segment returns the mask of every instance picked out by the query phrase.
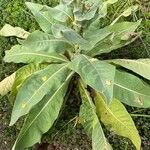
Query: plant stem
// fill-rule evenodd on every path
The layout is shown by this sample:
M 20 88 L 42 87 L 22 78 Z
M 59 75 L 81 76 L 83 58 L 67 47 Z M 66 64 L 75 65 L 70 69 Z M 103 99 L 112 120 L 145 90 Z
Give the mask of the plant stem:
M 144 107 L 143 109 L 132 111 L 131 114 L 137 113 L 142 111 L 146 110 Z
M 138 114 L 129 114 L 133 117 L 143 117 L 150 118 L 150 115 Z
M 125 150 L 129 149 L 128 148 L 128 141 L 125 146 Z

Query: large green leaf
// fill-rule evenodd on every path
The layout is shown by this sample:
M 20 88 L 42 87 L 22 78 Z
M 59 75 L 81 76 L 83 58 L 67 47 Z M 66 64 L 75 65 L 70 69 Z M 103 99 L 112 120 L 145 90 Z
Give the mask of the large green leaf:
M 92 138 L 92 149 L 95 150 L 102 150 L 106 149 L 107 150 L 112 150 L 111 146 L 110 145 L 107 141 L 107 139 L 106 139 L 102 128 L 96 113 L 96 109 L 95 106 L 92 101 L 87 90 L 85 88 L 82 82 L 80 82 L 79 86 L 81 98 L 82 98 L 82 104 L 80 108 L 80 112 L 79 115 L 81 123 L 86 131 L 90 138 Z
M 24 81 L 34 73 L 41 70 L 42 69 L 46 68 L 48 66 L 44 64 L 40 65 L 42 64 L 28 64 L 30 65 L 26 65 L 22 67 L 16 71 L 16 75 L 15 80 L 13 84 L 11 92 L 11 96 L 16 96 L 17 93 L 19 88 L 20 88 Z
M 86 83 L 87 84 L 99 92 L 104 94 L 105 97 L 106 95 L 107 102 L 110 103 L 112 99 L 113 95 L 113 85 L 115 74 L 115 67 L 104 62 L 100 61 L 96 59 L 91 59 L 84 55 L 77 55 L 72 61 L 70 65 L 71 69 L 78 73 L 81 77 Z
M 134 75 L 133 75 L 129 73 L 120 71 L 116 71 L 116 73 L 114 85 L 114 97 L 120 100 L 124 103 L 131 106 L 147 108 L 150 107 L 150 85 L 149 85 L 139 78 Z
M 45 11 L 43 10 L 45 6 L 43 5 L 33 3 L 29 2 L 26 2 L 27 7 L 29 8 L 35 17 L 36 20 L 39 24 L 42 30 L 47 33 L 51 33 L 51 25 L 55 22 L 56 22 L 53 18 L 48 11 Z
M 150 80 L 150 59 L 140 59 L 136 60 L 124 59 L 113 59 L 115 60 L 110 60 L 108 61 L 117 65 L 119 65 L 130 70 L 131 70 L 136 73 L 140 75 L 149 80 Z
M 34 51 L 31 49 L 27 47 L 21 45 L 17 45 L 11 48 L 11 50 L 7 51 L 6 50 L 6 54 L 4 58 L 5 62 L 9 62 L 22 63 L 41 63 L 46 62 L 50 63 L 55 62 L 67 62 L 67 60 L 63 55 L 59 55 L 59 54 L 52 52 L 54 53 L 50 53 L 38 51 Z
M 135 125 L 131 117 L 124 106 L 123 105 L 119 100 L 115 99 L 113 99 L 112 103 L 109 105 L 106 104 L 104 100 L 100 94 L 96 93 L 95 100 L 95 104 L 97 109 L 97 113 L 99 116 L 102 122 L 103 122 L 105 126 L 109 127 L 110 130 L 121 136 L 129 138 L 133 143 L 135 146 L 137 150 L 140 150 L 141 144 L 140 136 L 139 135 Z
M 4 79 L 0 82 L 0 95 L 3 96 L 7 94 L 7 93 L 11 91 L 12 87 L 16 77 L 16 72 L 12 74 Z
M 27 114 L 33 106 L 37 104 L 45 95 L 49 93 L 49 94 L 52 93 L 58 89 L 61 84 L 65 81 L 67 77 L 70 72 L 71 71 L 67 68 L 68 64 L 52 64 L 50 65 L 44 69 L 36 73 L 31 76 L 24 82 L 19 91 L 17 95 L 15 103 L 13 108 L 10 125 L 13 125 L 19 118 L 20 117 Z
M 14 27 L 8 24 L 4 24 L 6 25 L 0 30 L 0 36 L 11 37 L 9 36 L 14 36 L 19 38 L 26 39 L 29 35 L 30 33 L 19 27 Z
M 41 102 L 36 105 L 35 106 L 31 111 L 27 117 L 22 128 L 18 137 L 13 147 L 13 150 L 20 150 L 25 148 L 30 147 L 36 143 L 40 142 L 40 141 L 42 134 L 46 133 L 52 126 L 54 122 L 57 118 L 60 111 L 61 107 L 63 103 L 64 96 L 65 96 L 71 74 L 70 74 L 64 82 L 59 85 L 58 89 L 55 90 L 44 97 Z
M 93 48 L 89 47 L 89 49 L 86 49 L 86 53 L 91 56 L 93 56 L 98 55 L 103 53 L 107 53 L 111 51 L 119 48 L 129 44 L 135 40 L 136 39 L 137 39 L 138 34 L 137 34 L 133 32 L 137 29 L 141 22 L 141 20 L 140 20 L 136 22 L 127 22 L 117 23 L 113 25 L 110 25 L 104 28 L 91 33 L 90 35 L 87 30 L 88 35 L 87 35 L 90 40 L 94 39 L 94 44 L 95 44 Z M 101 39 L 98 41 L 99 36 L 100 37 L 105 37 Z M 95 41 L 97 41 L 96 45 L 95 42 Z M 112 33 L 111 34 L 111 35 L 108 34 Z M 110 36 L 107 36 L 108 35 Z
M 40 31 L 36 31 L 32 33 L 31 33 L 26 40 L 25 40 L 20 43 L 24 46 L 28 47 L 34 51 L 52 52 L 63 53 L 67 50 L 70 50 L 74 48 L 74 45 L 73 45 L 66 40 L 61 38 L 54 38 L 53 36 L 46 33 L 44 33 Z

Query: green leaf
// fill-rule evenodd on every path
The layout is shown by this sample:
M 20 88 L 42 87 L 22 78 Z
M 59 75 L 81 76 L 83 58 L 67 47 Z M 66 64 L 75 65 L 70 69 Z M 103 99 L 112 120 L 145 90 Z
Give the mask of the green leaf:
M 96 19 L 91 21 L 89 24 L 89 26 L 88 24 L 86 28 L 83 28 L 83 36 L 84 38 L 88 38 L 88 36 L 89 36 L 94 32 L 99 30 L 100 28 L 100 20 L 101 19 L 97 18 Z
M 79 6 L 74 9 L 74 11 L 75 19 L 80 22 L 83 21 L 88 20 L 92 20 L 90 19 L 94 18 L 95 15 L 97 10 L 98 10 L 98 8 L 101 2 L 101 0 L 86 0 L 84 6 L 85 4 L 84 8 L 85 6 L 85 10 L 86 11 L 82 12 L 80 7 L 82 6 L 79 7 Z M 80 4 L 78 5 L 83 5 L 81 4 Z
M 14 27 L 8 24 L 4 24 L 6 25 L 0 30 L 0 36 L 11 37 L 9 36 L 14 36 L 19 38 L 26 39 L 29 35 L 30 33 L 19 27 Z
M 4 79 L 0 82 L 0 95 L 3 96 L 7 94 L 7 93 L 11 91 L 13 83 L 14 83 L 16 75 L 16 72 L 12 74 Z
M 125 17 L 127 17 L 133 13 L 131 12 L 134 12 L 138 10 L 138 5 L 133 5 L 135 6 L 132 6 L 127 9 L 116 18 L 111 24 L 112 25 L 116 23 L 122 16 Z
M 98 41 L 97 40 L 97 38 L 102 36 L 103 37 L 104 35 L 104 38 L 95 44 L 93 48 L 88 50 L 88 49 L 84 52 L 90 56 L 92 56 L 99 55 L 103 53 L 107 53 L 111 52 L 111 51 L 122 47 L 129 44 L 135 40 L 138 36 L 138 34 L 134 32 L 137 29 L 141 22 L 141 20 L 140 20 L 136 22 L 127 22 L 117 23 L 113 25 L 110 25 L 104 28 L 94 32 L 91 35 L 90 34 L 88 38 L 90 38 L 92 43 L 92 39 L 93 37 L 94 41 Z M 102 34 L 102 35 L 100 34 L 101 32 Z M 108 34 L 112 33 L 111 34 L 111 35 Z M 108 35 L 110 36 L 107 36 Z M 96 40 L 95 39 L 96 37 Z
M 52 126 L 54 122 L 57 118 L 59 114 L 61 107 L 63 103 L 63 100 L 67 90 L 68 84 L 71 74 L 70 74 L 64 82 L 59 85 L 58 89 L 54 90 L 49 94 L 44 97 L 41 102 L 36 105 L 35 106 L 31 111 L 27 117 L 22 128 L 18 137 L 13 147 L 13 150 L 17 150 L 22 149 L 33 146 L 36 143 L 40 142 L 40 141 L 42 134 L 46 133 Z
M 109 62 L 110 62 L 117 65 L 121 66 L 127 69 L 131 70 L 136 73 L 149 80 L 150 80 L 150 59 L 140 59 L 136 60 L 124 59 L 115 59 L 113 60 L 109 60 Z
M 96 109 L 90 97 L 88 92 L 85 88 L 82 82 L 80 80 L 79 88 L 82 101 L 82 106 L 81 104 L 79 115 L 81 123 L 83 126 L 88 135 L 88 136 L 92 138 L 92 149 L 94 150 L 98 150 L 102 149 L 112 150 L 112 149 L 105 136 L 102 128 L 96 113 Z
M 124 103 L 131 106 L 137 107 L 146 108 L 150 107 L 150 86 L 142 80 L 137 77 L 136 76 L 129 73 L 120 71 L 116 71 L 116 73 L 114 85 L 114 97 L 120 100 Z
M 73 45 L 66 40 L 61 38 L 56 38 L 51 35 L 50 35 L 46 33 L 44 33 L 40 31 L 36 31 L 32 33 L 31 33 L 27 39 L 21 42 L 22 45 L 28 47 L 34 51 L 39 51 L 48 52 L 52 53 L 50 52 L 64 53 L 65 51 L 69 49 L 70 50 L 74 49 L 74 45 Z
M 101 22 L 101 18 L 105 17 L 107 14 L 107 9 L 108 5 L 113 4 L 119 0 L 112 0 L 110 1 L 103 1 L 105 2 L 101 1 L 100 0 L 99 10 L 98 8 L 98 13 L 96 13 L 95 18 L 92 18 L 94 19 L 90 21 L 92 22 L 88 22 L 88 26 L 84 28 L 83 29 L 83 35 L 88 33 L 89 35 L 96 31 L 97 32 L 99 30 Z M 94 38 L 93 40 L 95 40 Z
M 55 62 L 67 62 L 67 60 L 63 55 L 59 55 L 59 54 L 52 52 L 54 53 L 50 53 L 38 51 L 34 51 L 31 49 L 21 45 L 17 45 L 11 48 L 11 50 L 7 51 L 6 52 L 6 56 L 5 54 L 4 61 L 7 62 L 24 63 L 41 63 L 46 62 L 50 63 Z
M 27 7 L 31 10 L 32 14 L 34 15 L 36 20 L 39 24 L 42 30 L 47 33 L 51 33 L 51 25 L 55 22 L 56 22 L 53 18 L 48 11 L 43 11 L 43 10 L 45 6 L 46 5 L 42 5 L 29 2 L 26 2 Z
M 46 68 L 48 66 L 44 64 L 40 65 L 42 64 L 28 64 L 30 65 L 26 65 L 22 67 L 16 71 L 16 75 L 15 80 L 12 87 L 11 96 L 16 96 L 17 93 L 24 81 L 28 78 L 34 73 L 36 73 L 36 72 L 41 70 L 42 69 Z
M 67 68 L 68 64 L 52 64 L 50 65 L 44 69 L 36 73 L 31 76 L 24 82 L 17 95 L 15 103 L 13 108 L 10 125 L 13 125 L 19 118 L 20 117 L 27 114 L 33 106 L 40 102 L 43 97 L 47 94 L 53 93 L 53 91 L 56 91 L 59 87 L 66 79 L 68 75 L 70 72 L 71 71 Z
M 97 113 L 101 120 L 104 124 L 107 127 L 112 131 L 121 136 L 129 138 L 135 146 L 137 150 L 140 150 L 141 144 L 141 140 L 135 125 L 131 117 L 124 106 L 123 105 L 119 100 L 115 99 L 113 99 L 112 103 L 109 105 L 107 105 L 101 95 L 97 93 L 95 97 L 95 104 L 97 109 Z
M 87 84 L 99 92 L 104 94 L 105 97 L 106 95 L 107 102 L 110 103 L 112 99 L 113 95 L 113 85 L 115 74 L 115 67 L 104 62 L 100 61 L 96 59 L 91 59 L 84 55 L 77 55 L 72 61 L 70 65 L 70 68 L 79 74 L 81 77 L 85 82 Z
M 61 4 L 57 5 L 57 6 L 53 8 L 50 7 L 46 7 L 46 8 L 51 16 L 56 20 L 60 21 L 61 22 L 67 22 L 68 19 L 73 22 L 74 21 L 72 12 L 71 8 L 64 4 Z
M 88 43 L 86 40 L 81 37 L 81 35 L 80 35 L 74 30 L 68 27 L 58 24 L 54 24 L 52 27 L 52 31 L 54 36 L 57 38 L 63 38 L 75 45 L 75 44 L 82 45 L 87 45 Z
M 95 33 L 94 31 L 90 29 L 85 32 L 84 34 L 84 38 L 89 42 L 88 45 L 85 45 L 81 47 L 82 49 L 83 50 L 90 51 L 92 48 L 93 50 L 97 43 L 99 43 L 101 41 L 102 41 L 106 38 L 111 34 L 113 33 L 108 29 L 110 28 L 106 27 L 105 28 L 98 30 L 97 29 Z

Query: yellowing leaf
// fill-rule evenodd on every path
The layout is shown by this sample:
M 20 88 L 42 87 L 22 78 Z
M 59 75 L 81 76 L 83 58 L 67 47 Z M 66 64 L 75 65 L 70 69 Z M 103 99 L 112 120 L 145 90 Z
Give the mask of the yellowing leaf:
M 5 95 L 9 92 L 11 91 L 13 83 L 14 83 L 15 79 L 16 73 L 13 73 L 13 74 L 7 77 L 3 80 L 0 82 L 0 95 L 4 96 Z
M 137 150 L 140 150 L 141 144 L 141 140 L 137 130 L 133 121 L 131 117 L 124 106 L 123 105 L 119 100 L 115 99 L 113 99 L 112 103 L 109 105 L 106 104 L 104 100 L 100 94 L 96 93 L 95 100 L 96 107 L 97 109 L 97 113 L 101 119 L 101 120 L 103 123 L 117 134 L 125 137 L 129 138 L 135 146 Z
M 14 36 L 19 38 L 26 39 L 30 33 L 19 27 L 14 27 L 8 24 L 6 24 L 0 31 L 0 35 L 3 36 L 7 37 Z

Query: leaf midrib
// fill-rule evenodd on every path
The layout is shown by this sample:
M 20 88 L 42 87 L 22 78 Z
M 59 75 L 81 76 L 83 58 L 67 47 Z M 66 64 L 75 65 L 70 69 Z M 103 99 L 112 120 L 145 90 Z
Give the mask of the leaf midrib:
M 91 65 L 96 71 L 97 72 L 99 76 L 99 78 L 104 89 L 105 89 L 105 87 L 103 82 L 101 78 L 100 77 L 101 76 L 98 70 L 97 69 L 88 58 L 84 55 L 82 55 Z M 105 90 L 100 92 L 104 93 Z
M 104 102 L 106 110 L 111 114 L 112 114 L 112 115 L 116 121 L 117 119 L 117 121 L 121 124 L 128 130 L 131 128 L 128 129 L 127 125 L 128 127 L 128 125 L 118 119 L 115 115 L 110 109 L 109 106 L 108 108 Z M 131 130 L 130 129 L 131 134 L 129 134 L 134 136 L 135 135 L 133 131 Z
M 20 132 L 21 136 L 20 139 L 18 135 L 19 140 L 18 141 L 16 140 L 15 144 L 18 143 L 28 130 L 35 121 L 40 115 L 47 106 L 53 99 L 59 90 L 64 86 L 65 82 L 63 83 L 62 84 L 57 90 L 56 90 L 52 96 L 44 106 L 36 116 L 28 126 L 24 132 L 23 133 L 22 135 Z M 27 119 L 29 115 L 28 115 L 26 119 Z M 69 77 L 71 75 L 70 73 Z M 25 119 L 25 121 L 26 121 L 26 120 Z
M 65 40 L 59 39 L 49 39 L 45 40 L 39 40 L 33 41 L 29 41 L 31 43 L 38 43 L 51 42 L 62 42 L 67 43 L 73 47 L 74 47 L 70 42 Z M 25 41 L 27 42 L 29 42 L 27 41 Z M 24 44 L 24 43 L 23 42 L 23 44 Z
M 73 73 L 71 72 L 68 76 L 66 80 L 66 81 L 63 82 L 61 86 L 56 90 L 52 96 L 44 106 L 33 120 L 26 129 L 23 133 L 21 137 L 23 137 L 27 131 L 31 126 L 34 122 L 39 116 L 47 106 L 53 99 L 59 90 L 61 90 L 61 89 L 65 84 L 68 79 L 72 76 Z M 15 140 L 18 142 L 22 139 L 20 137 L 19 141 Z M 28 118 L 27 116 L 26 120 Z M 29 115 L 28 114 L 28 116 L 29 116 Z M 19 137 L 19 136 L 18 135 L 18 137 Z
M 133 90 L 121 85 L 122 84 L 118 84 L 114 82 L 114 86 L 115 85 L 121 88 L 126 90 L 137 94 L 142 96 L 149 97 L 150 97 L 150 96 L 148 96 Z
M 11 54 L 8 56 L 7 57 L 7 58 L 10 57 L 24 55 L 32 55 L 36 56 L 34 55 L 43 56 L 44 57 L 57 59 L 62 61 L 67 62 L 67 60 L 63 59 L 62 58 L 51 55 L 42 54 L 38 53 L 34 53 L 28 52 L 27 53 L 23 52 L 24 53 L 16 54 Z
M 130 59 L 115 59 L 115 60 L 109 60 L 120 65 L 122 64 L 123 66 L 124 64 L 122 64 L 122 63 L 124 63 L 124 62 L 127 63 L 127 62 L 131 62 L 131 63 L 135 62 L 136 65 L 138 65 L 138 63 L 141 64 L 147 67 L 150 67 L 150 64 L 146 64 L 146 63 L 144 63 L 143 61 L 141 61 L 142 59 L 137 59 L 137 60 L 130 60 Z M 123 61 L 123 62 L 120 62 L 120 61 Z M 120 63 L 121 63 L 121 64 Z M 138 69 L 139 70 L 139 69 Z

